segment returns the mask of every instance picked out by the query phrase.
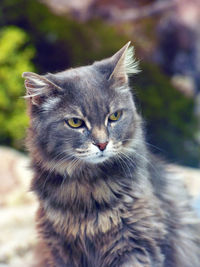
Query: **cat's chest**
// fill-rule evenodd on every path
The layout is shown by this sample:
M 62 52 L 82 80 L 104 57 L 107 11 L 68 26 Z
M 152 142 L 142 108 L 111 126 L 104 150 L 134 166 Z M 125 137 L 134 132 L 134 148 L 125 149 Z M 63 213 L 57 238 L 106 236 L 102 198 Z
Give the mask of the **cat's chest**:
M 48 194 L 45 194 L 46 198 L 41 201 L 41 206 L 44 211 L 45 218 L 50 222 L 53 227 L 55 232 L 66 239 L 72 241 L 78 238 L 84 241 L 85 237 L 86 237 L 92 240 L 97 237 L 108 235 L 114 231 L 121 231 L 126 234 L 135 232 L 138 225 L 142 224 L 144 227 L 143 231 L 146 231 L 146 223 L 148 223 L 150 217 L 155 217 L 149 204 L 149 197 L 145 198 L 143 194 L 139 195 L 134 193 L 134 189 L 132 185 L 119 179 L 117 180 L 110 180 L 100 179 L 93 183 L 74 182 L 55 187 L 48 185 Z
M 158 230 L 154 229 L 155 221 L 152 225 L 153 220 L 156 218 L 155 213 L 149 203 L 149 198 L 139 197 L 135 195 L 133 190 L 126 188 L 124 191 L 120 186 L 120 184 L 112 185 L 112 190 L 110 185 L 100 184 L 100 188 L 93 188 L 93 191 L 86 187 L 80 191 L 77 197 L 75 193 L 75 187 L 67 191 L 63 186 L 62 191 L 54 190 L 51 196 L 41 202 L 41 207 L 43 211 L 39 217 L 41 225 L 47 225 L 45 235 L 51 236 L 50 239 L 53 243 L 57 242 L 59 250 L 61 250 L 63 259 L 67 262 L 72 258 L 78 261 L 79 267 L 83 260 L 87 263 L 81 266 L 116 266 L 113 260 L 124 253 L 131 253 L 134 249 L 143 251 L 140 247 L 142 243 L 149 242 L 149 238 L 152 239 L 156 232 L 159 235 Z M 73 255 L 69 254 L 69 248 L 73 250 Z M 92 258 L 95 264 L 89 264 Z M 112 257 L 109 257 L 111 251 Z
M 67 239 L 71 240 L 75 240 L 78 238 L 83 239 L 87 236 L 89 239 L 93 239 L 96 236 L 103 235 L 113 230 L 114 229 L 118 228 L 118 229 L 122 227 L 122 214 L 121 210 L 124 210 L 121 205 L 115 206 L 114 208 L 110 207 L 103 210 L 96 209 L 91 212 L 84 211 L 77 211 L 77 213 L 68 209 L 64 210 L 55 209 L 55 208 L 51 206 L 46 204 L 45 211 L 45 216 L 51 223 L 54 227 L 55 231 L 63 236 Z
M 86 204 L 82 198 L 82 203 L 78 203 L 80 208 L 71 207 L 70 209 L 67 205 L 55 206 L 54 203 L 47 201 L 43 202 L 42 205 L 45 211 L 45 216 L 51 223 L 56 232 L 70 240 L 75 240 L 77 237 L 83 239 L 87 236 L 89 239 L 93 239 L 97 236 L 102 236 L 110 233 L 114 230 L 130 232 L 142 221 L 145 226 L 146 220 L 148 223 L 149 217 L 153 216 L 152 210 L 149 207 L 147 199 L 137 199 L 133 196 L 129 194 L 121 195 L 117 200 L 108 195 L 111 192 L 104 190 L 104 194 L 100 194 L 94 198 L 94 195 L 87 195 Z M 77 205 L 74 201 L 74 206 Z
M 93 184 L 73 182 L 69 184 L 63 184 L 62 186 L 56 187 L 49 185 L 48 192 L 45 193 L 46 198 L 42 200 L 41 205 L 45 212 L 45 216 L 53 225 L 57 232 L 61 233 L 68 237 L 77 238 L 75 237 L 85 235 L 92 237 L 100 233 L 105 233 L 121 224 L 121 209 L 123 205 L 120 192 L 121 188 L 116 185 L 111 187 L 111 185 L 102 180 L 100 180 Z

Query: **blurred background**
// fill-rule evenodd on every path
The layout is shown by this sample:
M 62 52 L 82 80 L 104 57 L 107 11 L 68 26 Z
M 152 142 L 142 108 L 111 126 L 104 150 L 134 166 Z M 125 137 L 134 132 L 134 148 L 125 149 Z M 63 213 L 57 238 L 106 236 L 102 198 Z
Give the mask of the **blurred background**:
M 0 7 L 0 182 L 0 267 L 7 266 L 30 266 L 35 243 L 33 216 L 36 205 L 33 196 L 27 192 L 32 174 L 27 167 L 29 162 L 24 143 L 26 129 L 28 125 L 25 102 L 22 97 L 25 93 L 24 82 L 20 75 L 25 71 L 32 71 L 42 74 L 59 71 L 72 67 L 88 64 L 112 55 L 131 39 L 136 51 L 136 57 L 140 62 L 140 68 L 142 72 L 131 78 L 131 85 L 139 111 L 145 119 L 146 127 L 146 135 L 150 150 L 160 155 L 172 164 L 169 168 L 180 173 L 193 198 L 198 199 L 200 187 L 200 44 L 200 0 L 97 0 L 1 0 Z M 200 206 L 195 201 L 197 210 Z

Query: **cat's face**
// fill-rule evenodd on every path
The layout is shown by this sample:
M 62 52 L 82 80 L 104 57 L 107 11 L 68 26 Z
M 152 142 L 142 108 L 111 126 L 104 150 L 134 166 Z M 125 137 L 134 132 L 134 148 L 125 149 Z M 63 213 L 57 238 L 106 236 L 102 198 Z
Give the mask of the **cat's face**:
M 40 107 L 43 114 L 40 118 L 40 122 L 42 122 L 43 133 L 44 137 L 40 136 L 41 141 L 45 136 L 45 143 L 48 139 L 47 149 L 49 148 L 48 153 L 62 153 L 62 156 L 66 155 L 73 158 L 80 159 L 81 161 L 93 163 L 101 163 L 115 156 L 123 151 L 123 147 L 132 136 L 134 129 L 134 106 L 131 95 L 129 91 L 117 90 L 109 86 L 109 82 L 104 81 L 104 76 L 99 74 L 91 67 L 84 67 L 84 73 L 79 69 L 71 70 L 67 75 L 72 76 L 68 81 L 65 75 L 67 73 L 62 73 L 67 85 L 62 85 L 64 92 L 61 96 L 58 95 L 51 99 L 47 99 Z
M 34 145 L 38 147 L 51 164 L 65 168 L 65 162 L 68 170 L 76 165 L 85 163 L 94 164 L 100 164 L 112 159 L 122 157 L 127 151 L 136 137 L 137 121 L 137 115 L 130 91 L 129 91 L 127 74 L 125 68 L 124 62 L 127 51 L 127 47 L 125 47 L 111 58 L 103 61 L 97 62 L 89 66 L 69 70 L 55 74 L 49 74 L 44 77 L 35 74 L 25 73 L 26 78 L 26 86 L 28 90 L 31 109 L 31 126 L 34 138 Z M 119 66 L 118 62 L 124 60 Z

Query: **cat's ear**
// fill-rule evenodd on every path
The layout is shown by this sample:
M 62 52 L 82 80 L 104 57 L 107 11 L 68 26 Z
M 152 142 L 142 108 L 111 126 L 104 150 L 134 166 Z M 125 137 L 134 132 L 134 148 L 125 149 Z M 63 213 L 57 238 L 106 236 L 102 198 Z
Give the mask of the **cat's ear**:
M 132 74 L 135 74 L 139 72 L 138 67 L 138 62 L 135 60 L 134 55 L 134 50 L 133 46 L 130 46 L 130 42 L 131 44 L 130 40 L 125 46 L 120 49 L 117 53 L 113 55 L 110 59 L 112 67 L 112 71 L 108 79 L 112 81 L 117 84 L 122 85 L 128 82 L 128 76 Z
M 62 90 L 60 87 L 55 84 L 45 77 L 32 72 L 24 72 L 22 75 L 23 78 L 25 78 L 25 85 L 27 93 L 26 94 L 25 98 L 30 98 L 33 105 L 37 105 L 41 104 L 42 98 L 45 96 L 47 96 L 53 92 L 53 91 Z

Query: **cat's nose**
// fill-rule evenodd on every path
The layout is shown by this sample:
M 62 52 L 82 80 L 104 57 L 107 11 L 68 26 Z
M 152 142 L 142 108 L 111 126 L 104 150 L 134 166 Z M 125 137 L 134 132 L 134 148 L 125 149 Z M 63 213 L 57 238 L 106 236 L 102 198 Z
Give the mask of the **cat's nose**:
M 105 150 L 106 146 L 107 146 L 108 142 L 104 142 L 106 143 L 95 143 L 95 144 L 101 151 Z

